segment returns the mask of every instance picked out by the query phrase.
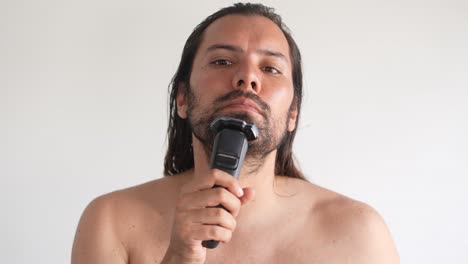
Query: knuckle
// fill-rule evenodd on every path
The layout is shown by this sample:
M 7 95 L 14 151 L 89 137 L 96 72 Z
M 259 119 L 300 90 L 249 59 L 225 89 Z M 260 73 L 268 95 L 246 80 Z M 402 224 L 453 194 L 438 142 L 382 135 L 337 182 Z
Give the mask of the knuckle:
M 216 198 L 218 202 L 221 202 L 225 200 L 226 198 L 226 190 L 223 188 L 214 188 L 213 191 Z
M 229 213 L 230 211 L 230 213 L 233 217 L 237 217 L 237 215 L 238 215 L 240 211 L 240 207 L 236 205 L 232 207 L 231 206 Z
M 217 182 L 221 182 L 226 183 L 230 181 L 231 179 L 235 179 L 229 175 L 225 172 L 219 169 L 214 169 L 213 171 L 212 169 L 212 173 L 213 179 Z
M 239 185 L 235 179 L 234 177 L 231 177 L 229 181 L 229 187 L 233 189 L 237 189 L 235 188 L 239 187 Z
M 225 192 L 224 188 L 215 188 L 215 192 L 218 197 L 223 198 Z
M 213 216 L 217 218 L 221 218 L 223 217 L 225 212 L 224 213 L 224 209 L 219 208 L 215 208 L 215 210 L 213 210 Z
M 210 208 L 209 212 L 208 210 L 208 215 L 209 217 L 214 219 L 218 219 L 222 218 L 223 214 L 222 209 L 216 208 Z
M 232 232 L 226 232 L 225 236 L 223 240 L 225 242 L 229 242 L 232 238 Z
M 218 238 L 219 234 L 220 233 L 218 228 L 214 226 L 210 226 L 208 230 L 208 236 L 214 238 Z
M 234 205 L 236 209 L 240 209 L 240 208 L 242 205 L 241 199 L 240 199 L 236 197 L 238 199 L 234 199 L 234 203 L 235 203 Z
M 236 229 L 237 225 L 237 221 L 236 220 L 232 218 L 232 220 L 230 222 L 230 228 L 232 231 Z
M 208 188 L 208 185 L 211 189 L 216 183 L 216 177 L 213 176 L 215 175 L 212 175 L 206 179 L 206 184 Z
M 221 170 L 217 169 L 213 169 L 212 172 L 212 176 L 217 179 L 218 179 L 223 175 Z
M 221 178 L 220 173 L 217 169 L 213 169 L 215 170 L 212 170 L 210 176 L 207 180 L 209 180 L 212 185 L 215 185 L 217 181 L 218 182 Z

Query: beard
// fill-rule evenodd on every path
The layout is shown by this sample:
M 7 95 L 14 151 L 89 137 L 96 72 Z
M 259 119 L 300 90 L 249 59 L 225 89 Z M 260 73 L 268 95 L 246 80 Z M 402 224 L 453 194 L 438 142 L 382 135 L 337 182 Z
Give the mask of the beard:
M 279 147 L 284 141 L 288 132 L 287 129 L 289 122 L 289 111 L 284 120 L 275 120 L 272 118 L 271 109 L 258 95 L 240 90 L 235 90 L 223 96 L 219 97 L 208 107 L 204 107 L 200 105 L 198 96 L 193 93 L 191 86 L 187 92 L 188 107 L 187 111 L 189 124 L 195 137 L 201 142 L 208 160 L 210 160 L 214 141 L 216 133 L 210 129 L 210 125 L 216 118 L 221 116 L 235 118 L 245 121 L 249 123 L 253 123 L 258 127 L 259 135 L 257 139 L 248 142 L 248 149 L 246 155 L 245 164 L 251 168 L 248 173 L 253 173 L 257 171 L 264 162 L 266 156 Z M 232 111 L 222 113 L 223 107 L 226 103 L 240 97 L 247 98 L 253 101 L 264 111 L 260 118 L 244 111 Z

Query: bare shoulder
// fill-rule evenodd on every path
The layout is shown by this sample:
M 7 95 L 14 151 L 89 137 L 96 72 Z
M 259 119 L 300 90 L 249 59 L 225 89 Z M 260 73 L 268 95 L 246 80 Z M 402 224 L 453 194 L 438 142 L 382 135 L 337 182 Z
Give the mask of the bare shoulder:
M 348 259 L 353 259 L 353 263 L 399 263 L 399 258 L 391 235 L 383 219 L 377 211 L 369 205 L 317 186 L 313 186 L 313 188 L 319 196 L 316 204 L 312 207 L 311 214 L 311 219 L 316 219 L 319 226 L 325 234 L 332 238 L 332 245 L 340 249 L 344 257 Z
M 76 264 L 83 263 L 128 263 L 129 259 L 128 252 L 133 245 L 132 241 L 133 237 L 138 237 L 144 231 L 145 225 L 145 221 L 152 221 L 152 223 L 164 222 L 162 220 L 169 212 L 171 205 L 176 199 L 177 189 L 180 183 L 180 177 L 167 177 L 125 189 L 112 192 L 98 197 L 91 201 L 85 209 L 80 219 L 76 232 L 72 252 L 72 263 Z
M 312 241 L 318 238 L 319 243 L 313 243 L 315 248 L 321 248 L 322 252 L 328 252 L 333 256 L 339 256 L 347 261 L 338 261 L 335 263 L 387 263 L 392 264 L 399 263 L 399 257 L 391 235 L 381 215 L 373 208 L 368 204 L 358 201 L 311 183 L 305 181 L 295 180 L 289 184 L 295 185 L 297 190 L 301 190 L 299 195 L 309 206 L 307 221 L 308 224 L 306 236 L 309 236 Z

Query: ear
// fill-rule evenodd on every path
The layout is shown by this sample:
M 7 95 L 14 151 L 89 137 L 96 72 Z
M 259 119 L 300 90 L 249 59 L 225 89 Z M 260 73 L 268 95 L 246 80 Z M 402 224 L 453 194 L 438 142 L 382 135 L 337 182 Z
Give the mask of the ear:
M 187 92 L 185 84 L 181 83 L 182 84 L 179 84 L 177 93 L 176 98 L 176 105 L 177 113 L 180 118 L 185 119 L 187 118 L 187 109 L 188 107 Z
M 297 106 L 296 99 L 293 99 L 293 101 L 291 107 L 289 111 L 289 119 L 288 128 L 287 128 L 289 132 L 292 132 L 296 128 L 298 112 Z

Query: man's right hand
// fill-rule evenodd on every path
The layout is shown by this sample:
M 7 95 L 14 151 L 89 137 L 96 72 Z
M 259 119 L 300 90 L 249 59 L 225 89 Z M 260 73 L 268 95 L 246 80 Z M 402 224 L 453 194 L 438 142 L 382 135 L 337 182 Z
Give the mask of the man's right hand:
M 170 243 L 162 263 L 204 263 L 206 258 L 207 249 L 202 246 L 202 241 L 209 240 L 215 240 L 224 243 L 229 242 L 236 227 L 236 217 L 240 210 L 241 206 L 253 200 L 255 191 L 251 188 L 241 188 L 237 180 L 230 175 L 218 169 L 213 169 L 209 171 L 209 175 L 203 176 L 194 175 L 194 179 L 183 186 L 180 192 L 175 211 Z M 225 209 L 215 207 L 221 204 Z M 216 185 L 225 188 L 212 188 Z

